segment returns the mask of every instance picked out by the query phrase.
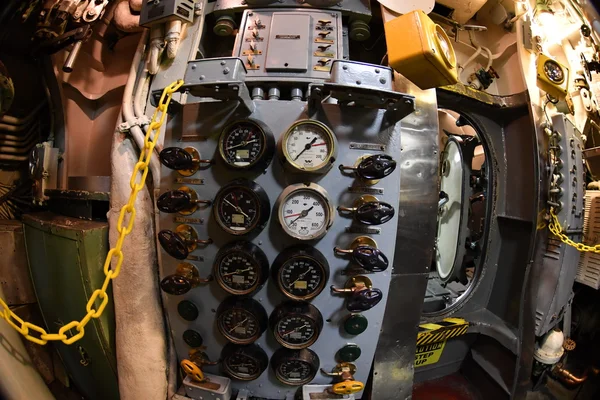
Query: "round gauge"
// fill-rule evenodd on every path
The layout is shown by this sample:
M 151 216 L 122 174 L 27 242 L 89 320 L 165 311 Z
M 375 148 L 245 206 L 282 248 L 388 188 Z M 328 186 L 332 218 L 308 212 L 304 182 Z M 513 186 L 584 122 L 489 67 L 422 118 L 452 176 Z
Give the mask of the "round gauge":
M 228 167 L 239 169 L 249 169 L 268 166 L 272 158 L 274 150 L 275 142 L 272 132 L 262 123 L 258 121 L 249 119 L 234 122 L 226 127 L 222 132 L 218 143 L 220 155 Z
M 564 81 L 564 72 L 562 68 L 556 61 L 552 60 L 547 60 L 544 64 L 544 71 L 546 75 L 551 81 L 555 83 L 560 84 Z
M 234 295 L 247 295 L 259 289 L 264 283 L 268 277 L 269 267 L 269 263 L 267 258 L 263 251 L 257 246 L 249 242 L 243 241 L 238 241 L 227 245 L 221 248 L 216 257 L 213 266 L 213 274 L 217 283 L 226 291 Z
M 268 320 L 266 312 L 262 306 L 254 300 L 249 298 L 244 298 L 230 297 L 220 304 L 217 310 L 217 329 L 230 341 L 237 344 L 248 344 L 253 342 L 259 338 L 266 328 Z
M 270 363 L 275 373 L 278 380 L 285 384 L 294 386 L 306 384 L 313 380 L 318 370 L 320 362 L 319 358 L 316 353 L 309 349 L 295 350 L 280 348 L 273 355 Z
M 294 238 L 302 240 L 310 240 L 317 239 L 323 236 L 332 225 L 334 216 L 334 212 L 332 204 L 326 191 L 320 186 L 311 182 L 310 184 L 296 184 L 288 186 L 281 194 L 277 200 L 276 206 L 279 222 L 286 233 Z
M 269 199 L 264 189 L 254 182 L 246 179 L 239 179 L 231 182 L 220 189 L 216 196 L 214 203 L 213 212 L 216 220 L 220 227 L 232 235 L 244 235 L 249 233 L 254 230 L 259 231 L 263 229 L 269 218 L 270 212 L 270 204 Z
M 325 173 L 332 165 L 335 160 L 337 150 L 336 139 L 334 133 L 327 126 L 320 122 L 315 120 L 301 120 L 293 124 L 283 135 L 280 144 L 281 149 L 285 163 L 284 165 L 291 168 L 296 171 L 315 173 Z
M 273 276 L 280 290 L 288 297 L 295 300 L 308 300 L 317 296 L 324 288 L 329 276 L 329 266 L 327 261 L 323 254 L 311 246 L 305 245 L 296 245 L 286 249 L 277 256 L 272 266 Z
M 317 308 L 311 304 L 304 302 L 288 301 L 277 306 L 271 315 L 269 321 L 270 326 L 277 341 L 283 346 L 292 349 L 300 349 L 305 348 L 313 344 L 317 339 L 323 326 L 323 319 L 321 314 Z
M 223 349 L 221 353 L 221 362 L 225 373 L 233 379 L 248 381 L 257 379 L 264 371 L 268 365 L 268 357 L 264 350 L 255 344 L 245 345 L 239 345 L 228 343 Z

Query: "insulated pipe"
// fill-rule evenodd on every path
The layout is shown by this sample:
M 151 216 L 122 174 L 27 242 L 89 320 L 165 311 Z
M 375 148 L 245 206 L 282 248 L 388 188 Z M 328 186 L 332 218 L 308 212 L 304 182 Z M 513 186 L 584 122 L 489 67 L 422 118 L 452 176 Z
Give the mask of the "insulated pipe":
M 166 22 L 167 32 L 165 36 L 166 46 L 166 53 L 167 59 L 171 60 L 175 58 L 177 53 L 180 41 L 182 30 L 182 21 L 178 19 Z
M 155 24 L 150 29 L 150 48 L 148 52 L 147 61 L 147 69 L 150 75 L 155 75 L 158 73 L 160 66 L 160 59 L 162 52 L 164 48 L 164 32 L 162 24 Z

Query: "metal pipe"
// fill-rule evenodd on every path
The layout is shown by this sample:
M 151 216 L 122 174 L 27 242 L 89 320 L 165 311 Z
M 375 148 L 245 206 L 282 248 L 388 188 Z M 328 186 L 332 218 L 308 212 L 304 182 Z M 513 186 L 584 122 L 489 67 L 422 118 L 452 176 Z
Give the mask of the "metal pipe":
M 582 376 L 576 376 L 566 368 L 560 363 L 558 363 L 553 367 L 552 372 L 562 383 L 570 386 L 574 386 L 579 385 L 585 382 L 588 377 L 588 373 L 587 368 L 584 372 Z
M 63 65 L 62 70 L 67 73 L 71 73 L 73 70 L 73 66 L 76 60 L 82 46 L 83 41 L 78 41 L 73 44 L 73 47 Z

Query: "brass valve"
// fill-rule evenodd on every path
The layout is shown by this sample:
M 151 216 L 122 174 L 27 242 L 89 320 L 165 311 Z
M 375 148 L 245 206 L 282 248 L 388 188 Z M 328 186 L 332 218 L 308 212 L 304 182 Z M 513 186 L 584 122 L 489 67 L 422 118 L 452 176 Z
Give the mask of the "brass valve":
M 168 168 L 178 171 L 182 176 L 192 176 L 204 163 L 206 168 L 214 162 L 208 159 L 201 159 L 198 151 L 192 147 L 181 148 L 177 147 L 169 147 L 164 149 L 160 152 L 159 156 L 161 163 Z
M 375 196 L 369 195 L 365 195 L 357 199 L 352 207 L 337 206 L 337 208 L 340 213 L 345 214 L 352 214 L 355 220 L 360 223 L 366 225 L 379 225 L 389 221 L 395 216 L 395 210 L 392 205 L 384 202 L 380 202 Z
M 344 395 L 356 393 L 364 390 L 364 385 L 362 382 L 354 380 L 354 375 L 356 372 L 356 368 L 355 364 L 343 362 L 336 365 L 331 373 L 321 368 L 321 372 L 326 375 L 333 377 L 339 377 L 341 381 L 332 385 L 330 392 L 340 395 Z
M 332 285 L 330 288 L 333 293 L 344 294 L 350 294 L 346 303 L 347 310 L 351 312 L 359 312 L 371 309 L 381 301 L 383 297 L 381 290 L 376 288 L 372 288 L 372 283 L 370 279 L 365 276 L 359 275 L 351 278 L 347 281 L 344 288 L 337 288 Z
M 198 271 L 192 264 L 185 262 L 178 264 L 176 273 L 168 276 L 163 279 L 160 284 L 162 290 L 171 295 L 181 295 L 186 293 L 193 288 L 203 283 L 207 283 L 213 280 L 212 275 L 210 275 L 206 278 L 200 278 Z
M 355 263 L 360 267 L 370 272 L 378 272 L 385 271 L 389 265 L 388 259 L 382 251 L 377 248 L 377 244 L 372 238 L 365 236 L 360 236 L 352 242 L 349 249 L 342 249 L 338 247 L 333 248 L 336 255 L 350 255 L 354 263 Z
M 212 205 L 212 200 L 199 200 L 196 192 L 192 189 L 186 186 L 183 186 L 177 190 L 169 191 L 162 194 L 157 201 L 157 207 L 161 212 L 170 213 L 179 213 L 183 215 L 190 215 L 196 211 L 199 205 Z
M 349 166 L 339 165 L 340 172 L 347 173 L 351 172 L 359 178 L 366 181 L 371 181 L 370 183 L 374 184 L 391 174 L 396 169 L 397 163 L 391 156 L 384 154 L 373 155 L 360 157 L 356 162 L 354 166 Z
M 217 390 L 221 387 L 219 384 L 210 382 L 209 378 L 206 378 L 202 370 L 203 365 L 217 365 L 220 361 L 210 361 L 208 357 L 204 351 L 206 347 L 201 347 L 190 350 L 188 359 L 182 360 L 180 364 L 182 368 L 188 377 L 198 384 L 212 390 Z
M 198 245 L 208 245 L 213 243 L 211 238 L 204 240 L 199 239 L 194 228 L 187 224 L 183 224 L 178 226 L 174 232 L 170 230 L 161 230 L 158 235 L 159 242 L 166 252 L 173 257 L 177 259 L 183 260 L 187 258 L 190 252 L 194 251 Z

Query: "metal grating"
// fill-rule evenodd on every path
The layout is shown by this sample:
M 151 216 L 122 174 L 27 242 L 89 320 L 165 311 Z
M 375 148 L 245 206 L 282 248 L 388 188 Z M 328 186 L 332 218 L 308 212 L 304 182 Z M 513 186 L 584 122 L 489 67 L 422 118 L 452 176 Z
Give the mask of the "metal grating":
M 584 243 L 588 245 L 593 245 L 600 242 L 600 191 L 587 190 L 585 196 L 585 206 L 583 232 L 584 236 Z M 596 289 L 600 289 L 600 254 L 590 252 L 586 252 L 580 259 L 576 277 L 576 281 Z

